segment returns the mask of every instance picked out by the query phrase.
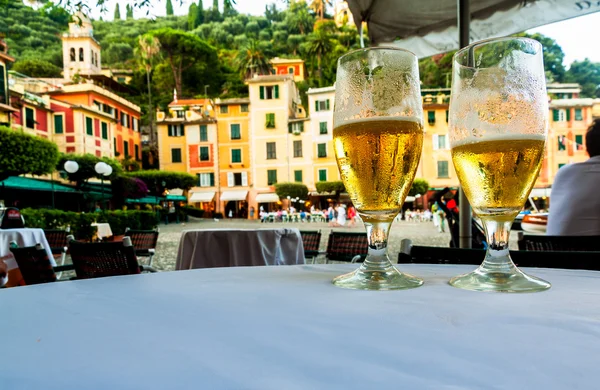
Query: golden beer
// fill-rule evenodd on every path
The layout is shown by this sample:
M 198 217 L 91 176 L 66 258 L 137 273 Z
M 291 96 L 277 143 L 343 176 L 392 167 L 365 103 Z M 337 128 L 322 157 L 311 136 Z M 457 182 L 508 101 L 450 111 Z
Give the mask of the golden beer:
M 501 217 L 506 216 L 511 221 L 521 209 L 537 178 L 540 169 L 544 151 L 545 141 L 543 137 L 526 138 L 527 134 L 517 138 L 504 137 L 500 139 L 484 141 L 459 145 L 452 148 L 452 158 L 458 177 L 468 199 L 474 210 L 480 217 L 491 216 Z
M 423 131 L 419 119 L 411 117 L 376 117 L 347 122 L 333 130 L 335 152 L 339 169 L 346 188 L 356 208 L 363 213 L 372 214 L 394 214 L 399 211 L 410 189 L 416 173 L 422 151 Z

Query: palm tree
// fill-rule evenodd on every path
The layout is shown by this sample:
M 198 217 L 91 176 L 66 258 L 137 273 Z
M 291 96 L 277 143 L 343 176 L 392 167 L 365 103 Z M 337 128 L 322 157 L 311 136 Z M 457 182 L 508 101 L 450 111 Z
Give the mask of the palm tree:
M 310 31 L 314 23 L 314 17 L 309 13 L 308 8 L 305 2 L 291 2 L 288 10 L 286 14 L 285 23 L 291 28 L 292 32 L 298 32 L 302 35 Z
M 332 0 L 313 0 L 311 3 L 310 8 L 318 15 L 320 20 L 323 20 L 325 15 L 325 10 L 328 5 L 332 5 Z
M 150 130 L 150 141 L 153 146 L 155 143 L 155 135 L 153 123 L 154 121 L 154 116 L 152 103 L 152 99 L 150 78 L 150 74 L 152 70 L 154 57 L 160 54 L 160 42 L 157 37 L 148 34 L 138 37 L 138 46 L 136 49 L 136 56 L 140 62 L 140 66 L 146 71 L 148 92 L 148 110 Z
M 271 66 L 269 61 L 263 50 L 261 49 L 257 40 L 251 39 L 246 43 L 244 47 L 239 50 L 235 60 L 235 64 L 242 75 L 247 79 L 253 77 L 255 74 L 260 75 L 266 75 L 271 74 Z
M 317 70 L 319 82 L 323 80 L 322 63 L 322 58 L 333 51 L 335 43 L 328 31 L 325 29 L 317 29 L 308 37 L 308 54 L 313 55 L 317 57 Z

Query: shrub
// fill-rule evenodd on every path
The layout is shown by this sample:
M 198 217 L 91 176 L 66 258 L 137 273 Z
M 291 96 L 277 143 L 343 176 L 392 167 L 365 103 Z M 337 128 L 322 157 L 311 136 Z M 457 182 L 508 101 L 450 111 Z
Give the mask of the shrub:
M 193 208 L 195 207 L 183 206 L 185 207 L 181 207 L 181 209 L 186 215 L 198 218 L 203 218 L 204 216 L 205 211 L 203 209 Z
M 288 196 L 291 198 L 299 198 L 303 200 L 308 198 L 308 189 L 306 185 L 298 183 L 276 183 L 275 188 L 276 194 L 281 198 L 287 198 Z
M 317 182 L 315 185 L 318 192 L 334 192 L 338 193 L 341 192 L 345 192 L 345 187 L 342 181 L 336 181 L 328 182 L 324 181 L 326 182 Z
M 56 144 L 43 138 L 24 133 L 20 131 L 0 126 L 0 144 L 2 147 L 2 153 L 0 153 L 0 180 L 3 180 L 10 176 L 15 176 L 28 173 L 36 175 L 41 175 L 53 172 L 59 157 L 59 153 Z

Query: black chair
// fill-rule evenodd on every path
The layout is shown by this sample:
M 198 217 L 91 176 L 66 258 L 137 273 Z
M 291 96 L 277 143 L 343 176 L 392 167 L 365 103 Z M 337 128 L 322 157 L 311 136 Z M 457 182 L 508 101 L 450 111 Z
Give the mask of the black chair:
M 12 207 L 6 207 L 0 215 L 0 229 L 11 229 L 24 228 L 24 219 L 18 208 Z
M 44 229 L 44 233 L 50 247 L 52 253 L 60 266 L 63 266 L 65 262 L 68 249 L 68 241 L 69 229 Z M 58 273 L 56 277 L 60 280 L 62 273 Z
M 519 250 L 526 251 L 600 251 L 600 236 L 558 236 L 536 235 L 526 235 L 519 232 L 518 244 Z
M 334 231 L 332 230 L 329 235 L 326 253 L 326 264 L 330 261 L 341 261 L 354 263 L 364 261 L 368 253 L 368 239 L 366 233 L 346 232 Z
M 316 231 L 300 231 L 301 236 L 303 244 L 304 250 L 305 259 L 311 259 L 314 264 L 315 259 L 320 253 L 319 251 L 321 238 L 321 234 L 320 229 Z
M 126 228 L 125 233 L 125 237 L 130 237 L 135 250 L 136 256 L 141 257 L 148 257 L 148 267 L 151 267 L 153 258 L 156 252 L 156 248 L 159 235 L 159 230 L 133 230 L 129 228 Z
M 24 281 L 26 285 L 30 285 L 53 282 L 57 281 L 57 277 L 47 253 L 43 246 L 40 244 L 28 247 L 17 247 L 16 243 L 11 243 L 10 251 L 11 251 L 16 261 Z
M 557 268 L 566 269 L 600 270 L 600 251 L 510 251 L 510 255 L 514 263 L 519 267 Z M 458 264 L 479 266 L 485 258 L 485 250 L 479 249 L 468 249 L 437 247 L 419 246 L 414 246 L 410 245 L 410 240 L 403 240 L 402 245 L 403 250 L 399 254 L 397 263 L 433 264 Z

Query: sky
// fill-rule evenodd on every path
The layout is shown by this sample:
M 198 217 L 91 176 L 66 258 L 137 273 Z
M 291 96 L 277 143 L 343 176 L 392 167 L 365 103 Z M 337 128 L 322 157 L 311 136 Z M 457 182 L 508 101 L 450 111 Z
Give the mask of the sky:
M 597 47 L 594 36 L 600 34 L 600 11 L 592 14 L 548 25 L 531 30 L 529 32 L 538 32 L 555 39 L 562 48 L 565 55 L 565 66 L 576 60 L 583 61 L 586 57 L 595 62 L 600 62 L 600 51 Z M 279 9 L 284 7 L 284 0 L 236 0 L 236 10 L 241 13 L 257 15 L 263 15 L 266 4 L 275 3 Z M 166 0 L 151 0 L 152 7 L 149 11 L 151 15 L 160 16 L 164 15 Z M 186 14 L 192 0 L 172 0 L 176 15 Z M 105 19 L 112 19 L 115 6 L 117 0 L 106 0 L 108 12 L 101 16 Z M 121 14 L 124 18 L 126 1 L 120 0 Z M 146 11 L 136 10 L 135 17 L 145 17 Z M 212 0 L 202 0 L 205 8 L 212 6 Z M 92 15 L 96 18 L 100 16 L 99 11 L 93 11 Z M 222 0 L 218 1 L 222 10 Z

